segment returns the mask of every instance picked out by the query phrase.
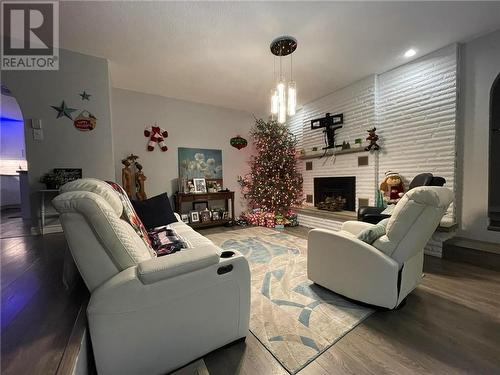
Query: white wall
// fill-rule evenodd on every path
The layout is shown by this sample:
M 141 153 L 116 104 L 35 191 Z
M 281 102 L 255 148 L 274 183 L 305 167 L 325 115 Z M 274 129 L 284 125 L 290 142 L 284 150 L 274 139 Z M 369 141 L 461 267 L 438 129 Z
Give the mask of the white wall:
M 418 173 L 429 172 L 446 178 L 447 182 L 446 186 L 454 190 L 456 149 L 455 144 L 457 69 L 457 46 L 453 45 L 437 51 L 390 71 L 365 79 L 305 105 L 289 122 L 289 128 L 299 139 L 299 147 L 309 151 L 315 146 L 321 148 L 324 144 L 322 130 L 310 130 L 310 121 L 315 118 L 324 116 L 325 112 L 345 114 L 343 127 L 336 132 L 336 142 L 349 141 L 352 147 L 355 138 L 362 138 L 366 146 L 367 129 L 376 126 L 380 139 L 381 150 L 377 153 L 359 153 L 342 155 L 332 158 L 313 159 L 313 171 L 306 171 L 303 162 L 301 167 L 304 178 L 304 194 L 313 194 L 312 177 L 327 176 L 357 176 L 357 198 L 368 198 L 373 205 L 376 190 L 386 171 L 391 170 L 401 173 L 407 185 Z M 357 167 L 357 158 L 362 155 L 369 155 L 369 167 Z
M 320 149 L 325 146 L 323 133 L 321 129 L 311 130 L 309 122 L 313 119 L 323 117 L 327 111 L 333 114 L 344 113 L 344 127 L 336 131 L 336 140 L 337 144 L 347 141 L 353 146 L 356 138 L 366 139 L 366 130 L 372 128 L 375 123 L 375 75 L 367 78 L 310 103 L 306 104 L 289 122 L 289 128 L 298 138 L 298 148 L 309 151 L 314 147 Z M 370 204 L 374 204 L 375 191 L 376 185 L 375 174 L 376 154 L 369 154 L 369 165 L 358 167 L 358 156 L 365 155 L 365 153 L 354 153 L 329 157 L 319 158 L 307 160 L 313 162 L 313 169 L 306 172 L 304 160 L 299 162 L 299 168 L 304 178 L 303 190 L 305 195 L 314 195 L 313 177 L 356 176 L 356 209 L 358 204 L 357 198 L 369 199 Z
M 500 72 L 500 30 L 471 41 L 463 45 L 461 51 L 461 80 L 460 84 L 461 92 L 460 108 L 462 117 L 460 133 L 462 138 L 461 147 L 461 161 L 463 166 L 462 185 L 461 226 L 460 235 L 466 237 L 485 241 L 500 242 L 500 232 L 487 231 L 488 221 L 487 213 L 488 197 L 488 167 L 489 135 L 489 100 L 490 90 L 494 80 Z
M 381 150 L 379 154 L 379 181 L 383 180 L 385 171 L 398 171 L 405 179 L 408 184 L 416 174 L 427 172 L 446 178 L 446 187 L 455 190 L 456 158 L 457 88 L 458 51 L 456 45 L 452 45 L 385 73 L 378 75 L 377 94 L 377 127 L 381 140 Z M 452 204 L 448 214 L 450 220 L 455 220 Z
M 255 121 L 249 113 L 212 106 L 120 89 L 112 89 L 112 99 L 115 163 L 116 180 L 121 181 L 122 159 L 131 153 L 138 155 L 147 179 L 146 184 L 146 192 L 150 197 L 165 192 L 171 195 L 177 191 L 178 165 L 178 147 L 221 149 L 223 157 L 223 172 L 224 186 L 236 192 L 236 216 L 246 204 L 241 198 L 237 177 L 247 172 L 251 146 L 240 150 L 230 146 L 229 139 L 239 134 L 250 142 L 248 133 Z M 144 126 L 156 123 L 170 133 L 166 141 L 169 151 L 161 152 L 157 146 L 153 152 L 146 151 L 147 139 L 143 134 Z
M 114 179 L 114 171 L 113 146 L 111 128 L 108 64 L 107 60 L 60 49 L 60 71 L 2 71 L 2 81 L 10 90 L 19 103 L 24 119 L 41 119 L 43 124 L 44 141 L 34 141 L 31 128 L 25 126 L 26 156 L 28 164 L 32 206 L 34 210 L 38 207 L 38 189 L 44 186 L 38 182 L 41 175 L 55 168 L 82 168 L 84 177 L 94 177 L 104 179 Z M 66 118 L 55 119 L 57 113 L 51 106 L 59 106 L 63 100 L 72 108 L 87 109 L 97 117 L 97 127 L 91 132 L 82 132 L 74 128 L 72 121 Z M 78 94 L 84 89 L 92 95 L 89 101 L 83 102 Z M 33 211 L 32 219 L 37 218 L 37 213 Z M 79 112 L 72 112 L 76 117 Z M 32 225 L 36 226 L 36 219 Z
M 313 194 L 313 177 L 356 176 L 356 198 L 367 198 L 372 205 L 375 201 L 375 194 L 386 171 L 391 170 L 401 173 L 407 185 L 418 173 L 429 172 L 447 179 L 447 187 L 454 189 L 456 169 L 455 162 L 456 157 L 457 67 L 457 45 L 452 45 L 427 55 L 387 72 L 365 79 L 305 105 L 288 123 L 290 130 L 299 138 L 299 147 L 309 152 L 313 146 L 322 147 L 324 142 L 321 130 L 310 130 L 310 120 L 324 116 L 325 112 L 345 114 L 343 128 L 337 131 L 337 145 L 348 140 L 352 146 L 356 138 L 366 139 L 368 128 L 376 126 L 381 150 L 376 153 L 355 153 L 326 158 L 307 160 L 313 162 L 313 171 L 306 171 L 304 161 L 299 164 L 304 177 L 304 194 Z M 426 248 L 426 253 L 441 256 L 441 243 L 451 234 L 436 233 Z M 301 215 L 298 221 L 305 225 L 336 228 L 339 224 L 332 221 L 317 220 Z M 357 166 L 358 156 L 369 155 L 369 166 Z M 455 220 L 453 209 L 448 214 L 450 220 Z

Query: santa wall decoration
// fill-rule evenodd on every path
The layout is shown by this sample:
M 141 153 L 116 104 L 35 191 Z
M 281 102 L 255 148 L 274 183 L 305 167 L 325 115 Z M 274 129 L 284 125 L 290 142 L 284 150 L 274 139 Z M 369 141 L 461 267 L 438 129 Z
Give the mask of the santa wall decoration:
M 147 151 L 153 151 L 157 143 L 160 148 L 160 150 L 164 152 L 168 150 L 168 148 L 164 142 L 164 139 L 168 137 L 168 132 L 164 129 L 160 127 L 155 123 L 155 126 L 146 127 L 144 131 L 144 136 L 149 138 L 147 146 Z

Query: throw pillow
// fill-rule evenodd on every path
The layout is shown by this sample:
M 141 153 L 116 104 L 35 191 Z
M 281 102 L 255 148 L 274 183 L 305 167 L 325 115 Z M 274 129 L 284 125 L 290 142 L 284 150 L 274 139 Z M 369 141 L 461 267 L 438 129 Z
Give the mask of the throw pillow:
M 184 240 L 181 236 L 176 233 L 174 229 L 167 225 L 150 230 L 148 233 L 154 249 L 158 256 L 168 255 L 181 250 L 187 248 L 191 247 L 188 241 Z
M 389 220 L 389 218 L 388 218 L 381 220 L 379 223 L 372 227 L 364 230 L 357 235 L 357 238 L 366 243 L 371 244 L 377 240 L 379 238 L 386 234 L 386 227 Z
M 122 219 L 128 222 L 145 243 L 148 248 L 149 248 L 152 255 L 157 255 L 153 249 L 146 229 L 139 217 L 135 211 L 126 193 L 122 187 L 118 184 L 110 181 L 106 181 L 118 194 L 123 205 L 123 210 Z
M 131 201 L 134 208 L 145 227 L 149 230 L 153 228 L 161 227 L 178 221 L 177 220 L 170 205 L 167 192 L 142 201 Z

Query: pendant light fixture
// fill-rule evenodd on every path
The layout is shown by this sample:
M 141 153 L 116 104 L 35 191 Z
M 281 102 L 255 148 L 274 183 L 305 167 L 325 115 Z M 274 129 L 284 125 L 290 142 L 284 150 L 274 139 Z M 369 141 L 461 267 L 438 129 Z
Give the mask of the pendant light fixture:
M 293 74 L 292 53 L 297 49 L 297 43 L 296 39 L 290 36 L 282 36 L 272 40 L 270 47 L 271 51 L 275 57 L 274 72 L 275 87 L 271 91 L 271 116 L 276 119 L 280 123 L 285 123 L 287 115 L 292 116 L 296 113 L 297 95 L 296 84 L 293 80 Z M 283 71 L 282 62 L 283 57 L 287 56 L 290 55 L 290 81 L 287 82 Z M 276 75 L 276 57 L 279 57 L 279 76 Z

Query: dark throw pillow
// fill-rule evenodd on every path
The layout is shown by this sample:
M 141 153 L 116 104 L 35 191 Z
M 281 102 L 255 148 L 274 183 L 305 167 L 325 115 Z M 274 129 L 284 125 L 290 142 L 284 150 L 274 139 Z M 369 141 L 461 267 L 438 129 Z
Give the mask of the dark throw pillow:
M 149 230 L 158 227 L 164 226 L 173 223 L 177 221 L 170 204 L 167 193 L 161 194 L 143 201 L 131 201 L 134 208 L 145 227 Z

